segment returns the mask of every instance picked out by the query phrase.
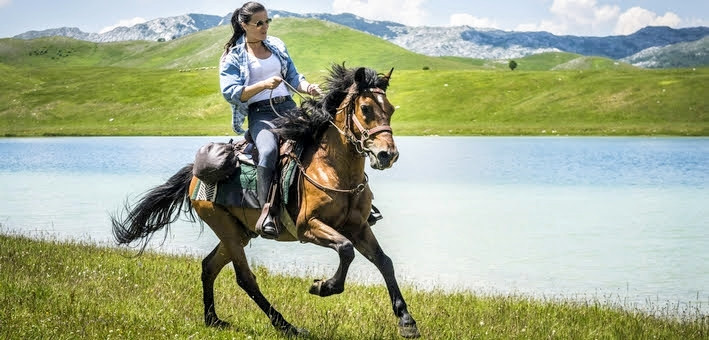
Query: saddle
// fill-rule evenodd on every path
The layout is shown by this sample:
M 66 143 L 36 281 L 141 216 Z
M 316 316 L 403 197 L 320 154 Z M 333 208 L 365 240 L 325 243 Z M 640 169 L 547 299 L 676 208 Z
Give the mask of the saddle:
M 258 162 L 258 150 L 247 134 L 247 138 L 235 142 L 231 140 L 227 143 L 210 143 L 199 149 L 193 169 L 202 169 L 203 174 L 193 171 L 195 175 L 199 180 L 190 197 L 195 200 L 205 200 L 224 205 L 258 209 L 259 205 L 256 192 L 257 182 L 256 169 Z M 274 206 L 277 201 L 287 206 L 289 200 L 288 193 L 298 174 L 297 163 L 292 157 L 300 158 L 302 151 L 302 145 L 293 140 L 287 140 L 279 139 L 279 160 L 277 164 L 273 183 L 275 187 L 270 190 L 276 194 L 269 196 L 269 203 Z M 214 174 L 220 174 L 219 178 L 215 178 Z

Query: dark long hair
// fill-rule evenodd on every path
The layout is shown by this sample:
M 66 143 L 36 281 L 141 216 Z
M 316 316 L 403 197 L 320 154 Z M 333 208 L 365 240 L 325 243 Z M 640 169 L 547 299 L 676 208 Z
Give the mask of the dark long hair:
M 251 19 L 252 15 L 257 12 L 266 11 L 265 7 L 260 3 L 251 1 L 251 2 L 244 3 L 241 7 L 236 9 L 233 14 L 231 18 L 231 24 L 233 32 L 233 35 L 225 45 L 226 52 L 229 52 L 230 48 L 234 46 L 236 42 L 245 32 L 245 31 L 241 25 L 241 23 L 248 23 Z

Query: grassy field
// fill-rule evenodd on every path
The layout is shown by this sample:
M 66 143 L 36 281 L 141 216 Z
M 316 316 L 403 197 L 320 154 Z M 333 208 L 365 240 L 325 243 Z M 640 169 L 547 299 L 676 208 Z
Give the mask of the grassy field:
M 393 121 L 394 132 L 401 135 L 709 135 L 707 87 L 709 83 L 709 69 L 689 69 L 649 71 L 522 71 L 508 72 L 475 70 L 463 71 L 443 70 L 439 71 L 401 70 L 395 71 L 388 98 L 398 108 Z M 146 69 L 103 67 L 76 67 L 18 68 L 0 64 L 0 89 L 3 99 L 0 103 L 0 135 L 11 136 L 74 135 L 230 135 L 230 108 L 219 94 L 215 69 L 185 72 L 168 69 Z
M 709 68 L 658 70 L 644 70 L 603 58 L 593 58 L 564 53 L 547 53 L 518 59 L 518 69 L 510 72 L 507 62 L 448 57 L 437 58 L 415 54 L 376 37 L 341 26 L 312 19 L 283 19 L 275 21 L 270 32 L 286 41 L 300 71 L 315 83 L 322 80 L 330 64 L 346 62 L 349 66 L 363 65 L 384 72 L 395 68 L 389 95 L 390 100 L 398 109 L 392 123 L 396 135 L 709 135 L 707 84 L 709 80 Z M 231 135 L 229 107 L 219 93 L 216 64 L 231 28 L 223 26 L 164 43 L 139 41 L 100 44 L 55 37 L 31 40 L 0 39 L 0 136 L 109 135 Z
M 0 338 L 7 339 L 132 338 L 226 339 L 280 338 L 265 316 L 237 285 L 230 265 L 216 280 L 216 311 L 233 325 L 224 331 L 203 326 L 200 276 L 201 260 L 191 257 L 147 253 L 135 259 L 134 252 L 80 243 L 66 243 L 50 240 L 38 241 L 15 235 L 0 234 Z M 404 286 L 403 293 L 425 339 L 706 339 L 709 335 L 709 317 L 690 311 L 666 310 L 653 316 L 599 301 L 548 301 L 520 296 L 482 296 L 467 292 L 423 291 Z M 396 324 L 384 286 L 349 283 L 342 295 L 321 299 L 306 293 L 312 279 L 274 275 L 261 267 L 254 270 L 264 293 L 293 325 L 309 329 L 311 339 L 398 339 Z

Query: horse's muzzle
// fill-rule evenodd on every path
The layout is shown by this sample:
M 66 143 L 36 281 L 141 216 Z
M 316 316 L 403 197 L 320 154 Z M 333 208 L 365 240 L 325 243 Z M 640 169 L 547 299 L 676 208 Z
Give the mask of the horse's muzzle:
M 376 154 L 377 166 L 372 165 L 377 169 L 386 169 L 391 167 L 398 159 L 399 155 L 398 151 L 381 151 Z

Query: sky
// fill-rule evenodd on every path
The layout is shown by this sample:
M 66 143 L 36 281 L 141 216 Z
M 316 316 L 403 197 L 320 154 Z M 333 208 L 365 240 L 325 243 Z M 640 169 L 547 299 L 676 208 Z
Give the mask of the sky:
M 467 25 L 480 28 L 493 28 L 511 31 L 546 31 L 558 35 L 601 36 L 630 34 L 647 25 L 679 27 L 709 26 L 709 0 L 488 0 L 268 0 L 260 1 L 268 9 L 283 10 L 298 13 L 352 13 L 368 19 L 392 21 L 411 26 L 452 26 Z M 27 31 L 63 27 L 77 27 L 85 32 L 101 33 L 117 26 L 128 26 L 158 18 L 193 13 L 219 15 L 226 15 L 242 5 L 244 1 L 200 0 L 0 0 L 0 38 L 10 37 Z

